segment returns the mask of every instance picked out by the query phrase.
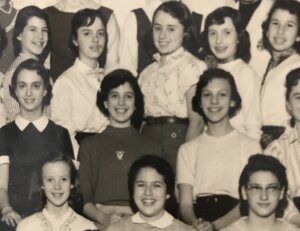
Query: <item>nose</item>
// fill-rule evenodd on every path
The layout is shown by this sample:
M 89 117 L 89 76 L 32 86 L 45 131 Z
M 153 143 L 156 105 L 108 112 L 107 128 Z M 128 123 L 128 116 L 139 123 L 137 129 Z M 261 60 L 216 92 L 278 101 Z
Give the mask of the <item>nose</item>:
M 216 34 L 216 42 L 217 44 L 221 44 L 223 39 L 223 36 L 219 34 Z
M 148 195 L 152 195 L 152 187 L 150 186 L 146 186 L 145 189 L 145 193 L 144 191 L 145 195 L 150 196 Z
M 61 182 L 59 181 L 55 181 L 54 184 L 54 188 L 56 189 L 60 189 L 61 187 Z
M 119 105 L 124 105 L 125 101 L 124 97 L 119 97 L 118 102 Z
M 267 200 L 268 198 L 268 193 L 266 189 L 261 189 L 260 195 L 260 199 L 263 200 Z
M 25 94 L 26 92 L 26 96 L 31 96 L 32 94 L 32 89 L 29 87 L 27 87 L 26 90 Z
M 219 102 L 218 97 L 217 95 L 212 95 L 211 98 L 211 103 L 214 104 L 218 104 L 218 100 Z
M 96 33 L 93 37 L 93 41 L 98 42 L 99 40 L 99 35 L 97 34 Z
M 278 30 L 278 34 L 284 34 L 285 30 L 285 26 L 283 25 L 279 25 Z
M 159 34 L 159 38 L 165 38 L 166 36 L 166 30 L 165 29 L 161 29 L 161 30 Z

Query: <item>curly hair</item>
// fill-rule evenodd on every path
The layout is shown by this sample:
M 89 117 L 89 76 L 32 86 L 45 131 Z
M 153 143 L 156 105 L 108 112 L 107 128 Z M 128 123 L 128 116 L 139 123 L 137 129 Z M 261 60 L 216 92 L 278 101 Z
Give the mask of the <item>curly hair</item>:
M 239 93 L 236 86 L 233 76 L 228 72 L 222 69 L 214 68 L 204 71 L 203 73 L 200 77 L 200 79 L 198 83 L 197 83 L 195 95 L 192 99 L 192 106 L 193 110 L 203 117 L 205 122 L 207 123 L 207 118 L 202 108 L 201 101 L 202 90 L 214 79 L 222 79 L 227 80 L 229 84 L 231 89 L 231 98 L 235 103 L 234 107 L 230 107 L 230 108 L 228 113 L 230 118 L 231 118 L 237 114 L 237 113 L 241 108 L 242 101 Z
M 248 183 L 252 174 L 259 171 L 271 172 L 277 179 L 284 193 L 284 197 L 279 202 L 276 208 L 275 213 L 276 217 L 282 217 L 285 209 L 288 203 L 286 195 L 288 188 L 288 182 L 286 173 L 286 169 L 280 162 L 277 158 L 271 156 L 260 154 L 256 154 L 249 157 L 248 162 L 242 171 L 239 181 L 239 188 L 238 188 L 240 199 L 240 211 L 242 216 L 247 216 L 249 213 L 249 205 L 247 200 L 243 199 L 242 192 L 243 189 Z
M 278 0 L 280 1 L 275 1 L 275 2 L 268 14 L 267 19 L 263 22 L 262 26 L 263 36 L 263 44 L 264 48 L 268 50 L 270 52 L 272 51 L 272 47 L 267 36 L 267 33 L 269 29 L 272 17 L 275 11 L 279 9 L 287 11 L 291 14 L 296 16 L 297 17 L 298 27 L 297 36 L 300 37 L 300 3 L 295 0 Z M 294 45 L 293 46 L 297 53 L 300 53 L 300 41 L 295 41 Z
M 232 21 L 237 33 L 238 38 L 238 42 L 235 56 L 236 58 L 240 58 L 247 63 L 248 63 L 251 57 L 250 50 L 250 41 L 249 34 L 243 27 L 240 14 L 239 15 L 238 11 L 230 7 L 220 7 L 215 10 L 208 15 L 205 21 L 204 31 L 203 31 L 201 35 L 203 48 L 202 55 L 200 56 L 205 57 L 208 55 L 212 55 L 214 56 L 210 48 L 208 40 L 209 28 L 210 26 L 215 25 L 220 25 L 224 23 L 225 22 L 225 18 L 230 18 Z

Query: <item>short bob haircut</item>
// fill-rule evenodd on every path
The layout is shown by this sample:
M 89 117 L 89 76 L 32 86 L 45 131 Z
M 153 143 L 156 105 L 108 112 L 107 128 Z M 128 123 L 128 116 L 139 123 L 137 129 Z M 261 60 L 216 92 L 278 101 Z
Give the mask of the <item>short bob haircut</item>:
M 71 33 L 69 42 L 69 46 L 74 53 L 74 54 L 77 58 L 79 55 L 79 48 L 74 43 L 74 41 L 77 41 L 78 37 L 78 29 L 81 27 L 88 27 L 92 25 L 95 21 L 97 17 L 100 19 L 104 27 L 105 33 L 105 44 L 104 49 L 102 53 L 98 59 L 100 66 L 104 66 L 105 65 L 107 50 L 107 42 L 108 38 L 107 34 L 106 25 L 107 23 L 105 19 L 101 14 L 99 10 L 86 8 L 86 9 L 79 10 L 73 17 L 71 23 Z
M 239 189 L 240 203 L 240 211 L 242 216 L 249 216 L 249 206 L 248 201 L 243 199 L 242 192 L 243 189 L 249 182 L 251 175 L 259 171 L 271 172 L 278 180 L 281 187 L 284 191 L 283 199 L 280 200 L 275 211 L 276 217 L 283 217 L 284 210 L 287 206 L 288 202 L 287 201 L 286 195 L 288 188 L 288 182 L 286 172 L 286 168 L 281 164 L 279 160 L 274 157 L 267 155 L 260 154 L 256 154 L 249 157 L 248 162 L 242 171 L 239 181 L 239 186 L 238 191 Z
M 292 88 L 296 86 L 299 83 L 300 79 L 300 68 L 297 68 L 292 70 L 287 74 L 286 79 L 285 85 L 286 87 L 286 93 L 285 95 L 286 101 L 287 103 L 290 99 L 290 94 L 292 90 Z M 295 119 L 292 114 L 291 117 L 292 117 L 290 123 L 293 128 L 295 124 Z
M 17 102 L 19 100 L 18 99 L 15 93 L 15 91 L 17 87 L 17 82 L 20 72 L 25 69 L 25 70 L 36 71 L 38 75 L 42 78 L 44 84 L 44 88 L 45 88 L 47 92 L 43 100 L 43 106 L 49 105 L 52 97 L 52 87 L 50 83 L 50 77 L 49 72 L 43 65 L 40 61 L 33 59 L 28 59 L 18 65 L 14 73 L 13 74 L 11 81 L 11 85 L 9 86 L 10 94 Z
M 214 79 L 222 79 L 227 80 L 231 88 L 231 98 L 235 103 L 235 105 L 229 109 L 229 117 L 231 118 L 236 115 L 239 110 L 241 109 L 241 105 L 242 101 L 239 93 L 236 86 L 235 81 L 232 75 L 228 72 L 222 69 L 214 68 L 204 71 L 203 73 L 200 77 L 200 79 L 196 87 L 196 91 L 195 95 L 192 100 L 192 104 L 193 110 L 203 117 L 205 122 L 207 123 L 207 118 L 203 110 L 202 109 L 201 100 L 202 90 Z
M 144 104 L 143 95 L 137 82 L 137 80 L 132 74 L 132 73 L 127 70 L 123 69 L 116 69 L 105 76 L 101 84 L 101 88 L 97 95 L 97 105 L 98 107 L 105 116 L 109 117 L 109 113 L 108 109 L 107 109 L 104 104 L 106 100 L 107 101 L 109 93 L 111 90 L 116 88 L 126 83 L 129 83 L 134 93 L 135 99 L 135 109 L 131 117 L 131 124 L 137 129 L 139 129 L 140 124 L 141 124 L 144 112 Z
M 235 58 L 241 58 L 244 62 L 248 63 L 251 57 L 250 50 L 250 40 L 248 32 L 243 28 L 240 13 L 239 15 L 238 11 L 230 7 L 220 7 L 215 10 L 208 15 L 205 21 L 204 31 L 203 31 L 201 36 L 202 38 L 204 54 L 203 56 L 209 55 L 213 55 L 214 56 L 210 48 L 208 40 L 209 32 L 209 27 L 213 25 L 221 25 L 225 22 L 225 18 L 227 18 L 231 19 L 236 30 L 238 38 L 237 37 L 238 42 L 236 51 Z
M 176 198 L 174 196 L 175 184 L 175 175 L 171 166 L 168 161 L 163 158 L 156 155 L 151 154 L 147 154 L 134 161 L 131 167 L 130 168 L 128 175 L 128 187 L 131 205 L 134 211 L 137 211 L 137 208 L 133 198 L 134 196 L 134 187 L 137 175 L 138 175 L 142 168 L 151 168 L 156 170 L 163 178 L 166 185 L 166 191 L 169 196 L 171 197 L 167 200 L 171 200 Z
M 5 30 L 1 27 L 1 24 L 0 27 L 0 58 L 2 55 L 2 53 L 5 48 L 6 48 L 7 44 L 7 38 Z
M 20 54 L 22 50 L 20 41 L 17 37 L 22 33 L 28 22 L 32 17 L 36 17 L 40 19 L 45 21 L 48 29 L 48 41 L 46 46 L 44 50 L 40 56 L 45 56 L 49 49 L 50 39 L 50 29 L 48 17 L 46 13 L 41 9 L 35 6 L 29 6 L 25 7 L 19 11 L 17 16 L 16 18 L 14 30 L 13 35 L 14 53 L 16 56 Z
M 184 35 L 182 43 L 182 47 L 184 48 L 191 53 L 195 55 L 197 55 L 198 49 L 198 43 L 195 29 L 196 30 L 192 16 L 190 11 L 187 6 L 183 3 L 178 1 L 168 1 L 163 3 L 155 10 L 155 11 L 152 18 L 152 28 L 151 32 L 146 34 L 147 38 L 146 36 L 144 43 L 145 47 L 149 48 L 151 54 L 157 53 L 158 51 L 154 44 L 153 37 L 153 31 L 154 21 L 157 14 L 157 13 L 161 11 L 166 13 L 170 15 L 174 18 L 177 19 L 184 29 Z
M 281 0 L 279 1 L 275 1 L 275 2 L 268 14 L 267 19 L 263 22 L 262 26 L 263 38 L 263 44 L 264 48 L 268 50 L 270 53 L 273 50 L 267 36 L 267 33 L 269 29 L 271 21 L 271 19 L 275 11 L 279 9 L 287 11 L 291 14 L 296 16 L 297 17 L 298 25 L 298 30 L 297 35 L 299 39 L 300 35 L 300 3 L 295 0 Z M 295 41 L 294 45 L 293 46 L 297 53 L 300 53 L 300 41 Z
M 78 174 L 75 166 L 72 160 L 71 156 L 68 155 L 64 153 L 58 152 L 51 152 L 46 158 L 42 159 L 37 177 L 37 185 L 40 190 L 41 202 L 40 200 L 39 205 L 40 209 L 42 209 L 46 203 L 46 199 L 47 200 L 42 188 L 43 184 L 43 168 L 46 164 L 51 163 L 62 162 L 66 163 L 70 170 L 70 179 L 72 187 L 69 199 L 69 205 L 74 209 L 80 212 L 83 201 L 82 203 L 82 197 L 80 193 L 79 192 L 79 185 Z

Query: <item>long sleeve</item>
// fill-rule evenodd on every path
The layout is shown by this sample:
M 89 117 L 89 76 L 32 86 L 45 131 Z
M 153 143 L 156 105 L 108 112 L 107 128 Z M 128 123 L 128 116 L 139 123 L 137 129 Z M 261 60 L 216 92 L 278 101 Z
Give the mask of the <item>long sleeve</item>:
M 111 70 L 116 69 L 119 63 L 118 52 L 119 48 L 120 36 L 120 32 L 119 28 L 115 15 L 112 13 L 107 24 L 107 31 L 108 35 L 107 50 L 108 50 L 106 60 L 105 68 L 106 73 L 110 72 Z
M 137 23 L 136 18 L 133 12 L 130 12 L 127 17 L 124 23 L 122 30 L 121 36 L 119 53 L 120 61 L 120 68 L 123 68 L 128 70 L 132 72 L 135 76 L 137 75 L 138 61 L 138 51 L 137 30 Z

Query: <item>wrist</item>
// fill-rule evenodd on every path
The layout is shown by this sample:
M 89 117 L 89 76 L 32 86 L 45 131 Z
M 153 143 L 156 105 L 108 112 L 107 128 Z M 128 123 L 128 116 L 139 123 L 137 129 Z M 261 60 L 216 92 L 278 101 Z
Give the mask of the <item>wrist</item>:
M 4 216 L 9 213 L 13 211 L 13 208 L 10 206 L 6 206 L 2 208 L 1 211 L 2 216 Z

